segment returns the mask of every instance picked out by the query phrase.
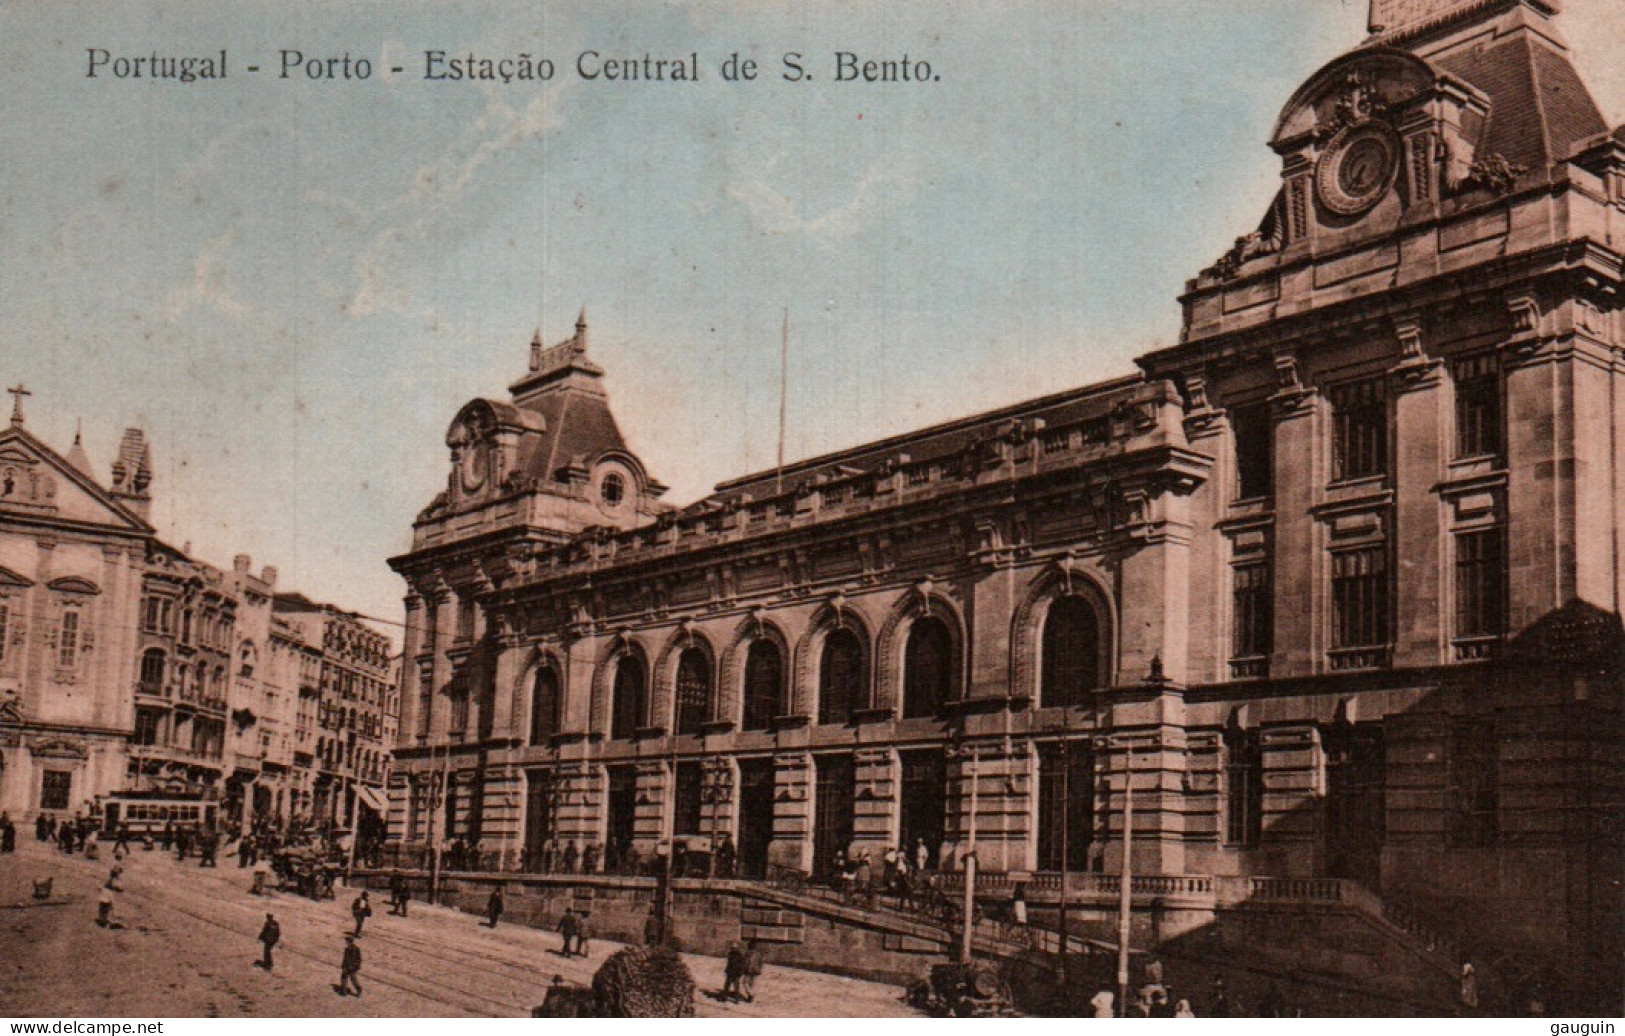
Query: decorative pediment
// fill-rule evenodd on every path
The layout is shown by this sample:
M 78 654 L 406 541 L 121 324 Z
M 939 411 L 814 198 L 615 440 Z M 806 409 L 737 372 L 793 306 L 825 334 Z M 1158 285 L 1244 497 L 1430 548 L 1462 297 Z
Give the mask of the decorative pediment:
M 0 588 L 11 588 L 24 589 L 33 585 L 32 581 L 0 565 Z
M 69 576 L 56 579 L 47 584 L 50 589 L 57 592 L 87 595 L 98 595 L 102 592 L 96 584 L 84 578 L 73 576 Z
M 57 455 L 22 428 L 0 429 L 0 508 L 118 529 L 125 532 L 151 533 L 146 523 L 94 480 Z

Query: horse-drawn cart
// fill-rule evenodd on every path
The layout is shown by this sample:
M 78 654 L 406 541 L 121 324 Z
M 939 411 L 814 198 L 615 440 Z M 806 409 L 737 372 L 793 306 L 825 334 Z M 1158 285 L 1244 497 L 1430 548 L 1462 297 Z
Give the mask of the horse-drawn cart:
M 305 845 L 281 850 L 273 857 L 273 871 L 278 877 L 280 891 L 291 891 L 313 899 L 333 899 L 335 879 L 343 866 L 342 857 L 336 852 L 326 852 Z

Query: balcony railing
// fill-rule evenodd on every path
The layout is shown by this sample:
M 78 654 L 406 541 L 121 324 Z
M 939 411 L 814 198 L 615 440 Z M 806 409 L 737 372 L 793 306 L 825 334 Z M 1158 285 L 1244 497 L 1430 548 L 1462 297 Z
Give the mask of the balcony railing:
M 1330 649 L 1327 653 L 1328 667 L 1334 671 L 1345 671 L 1383 668 L 1389 665 L 1392 645 L 1378 645 Z

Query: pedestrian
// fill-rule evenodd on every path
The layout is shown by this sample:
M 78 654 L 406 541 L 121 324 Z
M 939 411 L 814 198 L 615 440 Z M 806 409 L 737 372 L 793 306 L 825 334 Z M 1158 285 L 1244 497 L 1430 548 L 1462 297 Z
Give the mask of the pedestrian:
M 741 989 L 745 1002 L 753 1002 L 754 983 L 764 970 L 764 956 L 757 940 L 752 939 L 747 942 L 744 957 L 744 966 Z
M 918 838 L 916 844 L 914 855 L 914 868 L 916 873 L 921 873 L 928 869 L 931 855 L 923 838 Z
M 718 998 L 738 1002 L 742 997 L 742 984 L 745 968 L 745 952 L 742 944 L 735 940 L 728 948 L 725 964 L 725 982 Z
M 1225 985 L 1221 975 L 1214 977 L 1211 996 L 1212 1006 L 1209 1016 L 1217 1018 L 1226 1018 L 1231 1016 L 1231 1007 Z
M 1464 1013 L 1472 1014 L 1477 1012 L 1479 1005 L 1479 995 L 1477 978 L 1471 962 L 1463 962 L 1461 969 L 1459 991 L 1459 1001 Z
M 341 962 L 341 981 L 337 988 L 338 994 L 342 996 L 350 994 L 352 987 L 354 995 L 358 996 L 362 995 L 362 989 L 358 979 L 362 964 L 362 955 L 353 935 L 348 935 L 344 938 L 346 942 Z
M 1188 999 L 1180 999 L 1175 1007 L 1174 1018 L 1196 1018 Z
M 563 856 L 563 873 L 572 874 L 576 872 L 578 857 L 578 851 L 573 839 L 566 844 Z
M 174 822 L 171 820 L 166 822 L 162 835 L 159 841 L 160 848 L 166 853 L 170 851 L 172 845 L 175 841 L 178 833 Z
M 579 919 L 572 907 L 567 906 L 559 922 L 559 930 L 562 940 L 562 956 L 569 957 L 573 955 L 573 948 L 579 929 Z
M 99 833 L 93 828 L 84 838 L 83 842 L 84 854 L 87 860 L 95 861 L 99 859 Z
M 130 852 L 128 824 L 120 824 L 117 830 L 117 835 L 114 848 L 115 857 L 122 852 L 125 856 Z
M 718 861 L 718 876 L 724 879 L 731 879 L 735 872 L 737 851 L 730 833 L 724 833 L 717 851 Z
M 1114 1017 L 1114 1011 L 1113 1007 L 1115 998 L 1113 993 L 1102 989 L 1089 1001 L 1094 1010 L 1094 1019 L 1110 1019 Z
M 267 911 L 265 921 L 257 939 L 262 943 L 262 958 L 260 965 L 266 971 L 270 973 L 273 969 L 273 949 L 280 940 L 280 927 L 273 914 Z
M 1025 883 L 1018 882 L 1015 886 L 1012 896 L 1011 911 L 1012 920 L 1017 924 L 1024 926 L 1028 924 L 1027 904 L 1025 898 Z
M 0 853 L 8 854 L 14 852 L 16 839 L 15 827 L 8 812 L 0 812 Z
M 119 880 L 122 874 L 123 869 L 121 865 L 116 864 L 111 868 L 107 882 L 107 886 L 115 891 L 122 891 L 122 887 L 119 884 Z
M 269 861 L 262 858 L 253 865 L 253 885 L 251 890 L 254 895 L 264 895 L 269 893 L 268 883 L 271 869 Z
M 399 898 L 399 916 L 404 918 L 408 916 L 408 909 L 410 900 L 412 896 L 410 881 L 403 875 L 400 877 Z
M 199 837 L 199 867 L 217 868 L 217 855 L 219 843 L 219 834 L 213 831 L 203 831 Z
M 586 958 L 589 954 L 589 941 L 592 934 L 590 915 L 582 914 L 578 919 L 576 935 L 576 943 L 577 955 Z
M 486 910 L 489 928 L 496 928 L 504 909 L 504 903 L 502 889 L 498 886 L 493 888 L 488 899 Z
M 115 896 L 115 890 L 110 881 L 101 888 L 98 898 L 98 912 L 96 921 L 97 925 L 105 928 L 111 925 Z
M 239 869 L 245 869 L 251 866 L 252 838 L 248 836 L 239 837 L 237 849 Z
M 353 936 L 359 938 L 362 934 L 363 927 L 366 920 L 372 913 L 369 894 L 366 890 L 362 890 L 360 894 L 352 903 L 351 912 L 354 919 L 354 927 Z

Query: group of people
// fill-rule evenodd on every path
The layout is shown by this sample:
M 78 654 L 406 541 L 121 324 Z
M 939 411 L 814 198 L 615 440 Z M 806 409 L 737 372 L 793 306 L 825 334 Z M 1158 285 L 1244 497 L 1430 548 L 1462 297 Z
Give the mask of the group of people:
M 362 988 L 359 980 L 362 966 L 362 952 L 357 942 L 365 916 L 370 916 L 370 906 L 365 906 L 366 893 L 364 891 L 352 911 L 356 917 L 356 928 L 353 933 L 344 935 L 345 944 L 340 961 L 340 980 L 333 988 L 338 995 L 362 995 Z M 274 949 L 280 943 L 282 934 L 280 925 L 273 912 L 267 912 L 257 940 L 262 945 L 262 957 L 256 964 L 270 974 L 274 969 Z
M 562 939 L 561 956 L 568 957 L 577 956 L 586 957 L 588 953 L 588 945 L 591 934 L 589 917 L 585 914 L 577 913 L 572 906 L 567 906 L 559 921 L 558 930 Z
M 764 956 L 756 940 L 752 939 L 742 944 L 736 941 L 729 946 L 725 963 L 725 984 L 718 998 L 724 1000 L 753 1002 L 755 981 L 761 975 L 764 965 Z
M 42 812 L 35 819 L 35 835 L 37 841 L 46 843 L 55 842 L 61 851 L 68 854 L 84 850 L 95 844 L 98 827 L 96 818 L 77 812 L 72 818 L 65 817 L 60 819 Z

